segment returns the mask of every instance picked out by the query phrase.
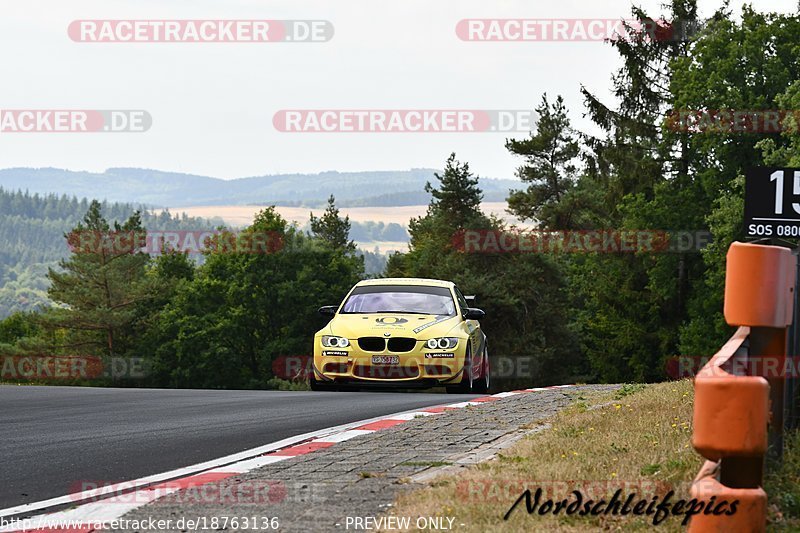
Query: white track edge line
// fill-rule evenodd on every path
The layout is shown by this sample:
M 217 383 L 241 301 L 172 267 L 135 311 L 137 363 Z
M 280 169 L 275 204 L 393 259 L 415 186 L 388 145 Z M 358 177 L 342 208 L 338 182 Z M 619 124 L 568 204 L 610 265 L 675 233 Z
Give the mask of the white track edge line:
M 43 510 L 62 505 L 77 504 L 90 499 L 95 499 L 101 496 L 113 496 L 121 490 L 128 491 L 156 483 L 184 477 L 252 458 L 306 441 L 324 437 L 374 422 L 405 414 L 416 413 L 419 409 L 413 409 L 396 413 L 371 418 L 327 428 L 284 439 L 265 445 L 197 464 L 101 488 L 67 495 L 4 509 L 0 509 L 0 518 L 8 518 L 20 514 Z
M 284 439 L 265 445 L 190 466 L 118 484 L 116 490 L 114 485 L 26 504 L 0 510 L 0 518 L 7 518 L 25 513 L 45 510 L 52 507 L 79 503 L 102 496 L 112 496 L 123 490 L 127 492 L 161 482 L 185 477 L 210 470 L 233 465 L 305 441 L 323 439 L 371 423 L 405 415 L 419 415 L 426 416 L 440 413 L 420 412 L 418 408 L 332 427 Z M 465 407 L 469 405 L 480 405 L 486 402 L 472 402 L 468 401 L 454 404 L 445 404 L 421 408 L 428 409 L 439 407 Z M 552 389 L 570 387 L 574 385 L 561 385 L 553 387 L 526 389 L 529 393 Z M 498 393 L 491 396 L 501 398 L 520 393 Z M 5 528 L 0 528 L 0 531 L 10 531 Z

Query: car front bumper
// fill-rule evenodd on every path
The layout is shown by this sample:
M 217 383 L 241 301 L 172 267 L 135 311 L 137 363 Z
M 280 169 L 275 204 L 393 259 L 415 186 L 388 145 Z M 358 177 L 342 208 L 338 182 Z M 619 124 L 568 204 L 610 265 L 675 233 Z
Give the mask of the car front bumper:
M 460 381 L 464 370 L 466 341 L 462 341 L 454 350 L 430 350 L 423 347 L 422 342 L 417 342 L 417 347 L 410 352 L 394 353 L 386 351 L 380 352 L 367 352 L 360 349 L 354 341 L 347 349 L 335 348 L 324 348 L 317 339 L 315 347 L 313 371 L 316 380 L 323 382 L 358 382 L 364 384 L 392 384 L 406 386 L 417 384 L 427 384 L 431 386 L 456 383 Z

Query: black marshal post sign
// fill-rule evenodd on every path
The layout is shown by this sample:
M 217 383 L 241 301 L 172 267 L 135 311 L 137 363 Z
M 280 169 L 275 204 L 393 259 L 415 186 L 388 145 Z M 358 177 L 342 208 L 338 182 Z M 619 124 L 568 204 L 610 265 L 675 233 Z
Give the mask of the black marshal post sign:
M 756 167 L 748 170 L 746 174 L 745 189 L 745 232 L 748 237 L 763 238 L 767 237 L 780 238 L 800 238 L 800 168 Z

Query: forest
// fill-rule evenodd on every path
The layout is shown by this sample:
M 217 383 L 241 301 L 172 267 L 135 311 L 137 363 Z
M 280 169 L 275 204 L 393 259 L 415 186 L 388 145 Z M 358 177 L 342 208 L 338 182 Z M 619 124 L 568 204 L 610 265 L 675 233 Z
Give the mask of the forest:
M 704 232 L 711 237 L 704 247 L 573 253 L 466 253 L 455 237 L 467 230 L 515 231 L 480 210 L 483 192 L 469 165 L 469 154 L 443 154 L 444 168 L 423 190 L 431 196 L 427 214 L 411 221 L 409 251 L 390 256 L 383 275 L 453 279 L 465 293 L 477 295 L 493 357 L 524 358 L 533 362 L 509 381 L 533 386 L 567 382 L 650 382 L 666 379 L 669 361 L 677 355 L 712 355 L 731 333 L 722 316 L 725 252 L 732 241 L 743 238 L 743 175 L 747 168 L 766 165 L 800 166 L 800 137 L 794 112 L 800 105 L 800 16 L 763 13 L 748 5 L 735 13 L 727 6 L 697 26 L 697 32 L 674 39 L 653 39 L 644 28 L 698 18 L 695 0 L 672 0 L 664 14 L 649 14 L 633 8 L 632 18 L 640 21 L 627 38 L 607 42 L 619 55 L 621 67 L 610 79 L 616 101 L 608 102 L 581 86 L 585 113 L 596 126 L 591 133 L 576 130 L 561 95 L 531 95 L 540 119 L 528 138 L 505 140 L 509 157 L 517 159 L 520 187 L 507 194 L 509 212 L 545 231 L 611 231 Z M 263 388 L 284 386 L 272 370 L 279 357 L 310 353 L 313 333 L 324 324 L 315 311 L 321 305 L 338 303 L 351 285 L 367 274 L 350 236 L 351 224 L 330 199 L 325 215 L 310 218 L 308 231 L 289 224 L 270 206 L 259 213 L 245 232 L 271 231 L 282 235 L 283 248 L 273 254 L 208 254 L 200 265 L 180 253 L 167 251 L 156 257 L 130 253 L 116 259 L 100 254 L 72 254 L 48 269 L 48 282 L 31 290 L 31 299 L 45 294 L 54 305 L 32 312 L 14 314 L 0 324 L 0 351 L 7 353 L 82 353 L 104 357 L 140 357 L 151 362 L 146 384 L 173 387 Z M 48 251 L 63 246 L 63 224 L 76 231 L 145 231 L 160 223 L 141 212 L 64 198 L 39 198 L 36 210 L 49 215 L 32 220 L 18 194 L 0 194 L 0 232 L 4 243 L 20 230 L 46 242 Z M 775 131 L 730 128 L 722 117 L 738 110 L 753 112 L 785 111 Z M 55 256 L 11 247 L 0 251 L 0 264 L 42 265 Z M 16 267 L 2 271 L 3 291 L 33 273 Z M 712 116 L 689 127 L 673 120 L 677 113 Z

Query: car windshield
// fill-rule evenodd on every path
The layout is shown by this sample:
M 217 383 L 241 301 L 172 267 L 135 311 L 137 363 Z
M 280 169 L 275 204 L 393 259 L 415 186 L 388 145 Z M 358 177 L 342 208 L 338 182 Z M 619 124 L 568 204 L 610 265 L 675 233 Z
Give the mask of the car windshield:
M 346 314 L 381 313 L 385 312 L 439 315 L 455 316 L 455 303 L 449 290 L 445 287 L 413 286 L 387 286 L 370 286 L 356 287 L 345 302 L 341 312 Z

